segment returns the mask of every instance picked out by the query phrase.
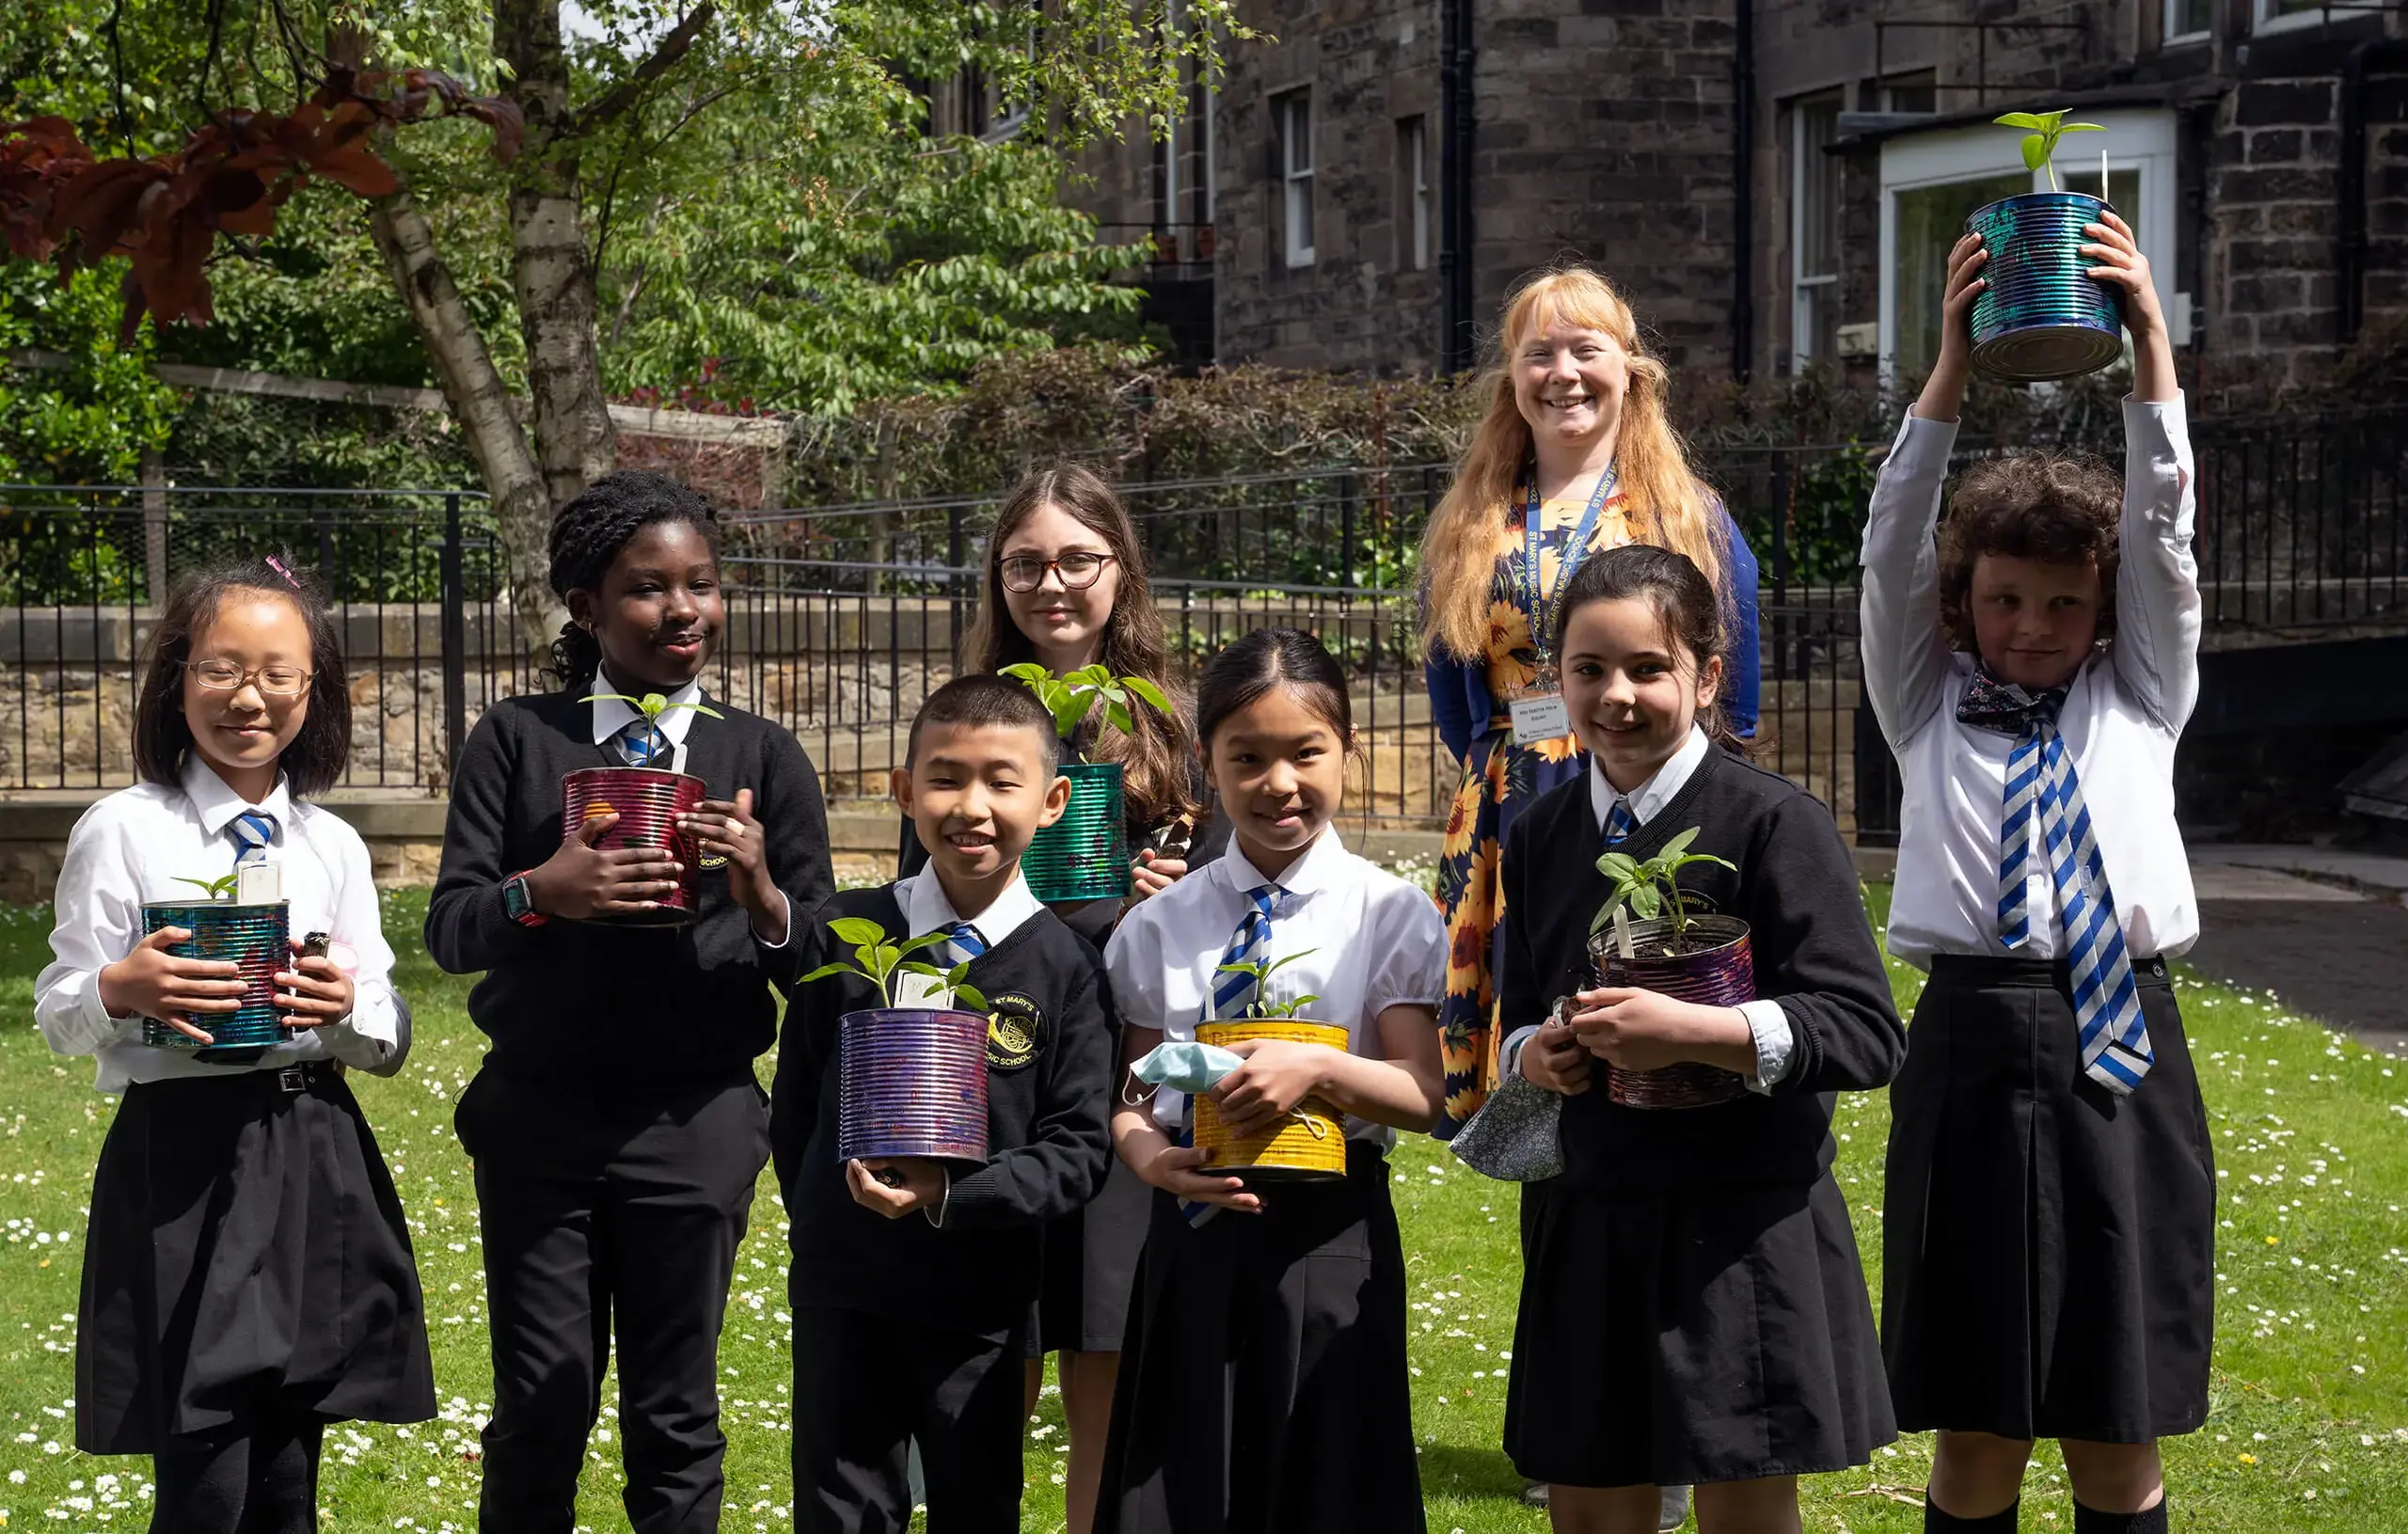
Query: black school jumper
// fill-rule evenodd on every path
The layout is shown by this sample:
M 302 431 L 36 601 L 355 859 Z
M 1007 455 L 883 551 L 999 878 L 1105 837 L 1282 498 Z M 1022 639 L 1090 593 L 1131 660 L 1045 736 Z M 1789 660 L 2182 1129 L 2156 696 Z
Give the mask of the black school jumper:
M 1508 1391 L 1505 1446 L 1518 1470 L 1536 1480 L 1592 1487 L 1707 1482 L 1823 1472 L 1862 1463 L 1895 1434 L 1863 1276 L 1845 1202 L 1831 1174 L 1835 1092 L 1881 1088 L 1898 1070 L 1905 1044 L 1847 848 L 1824 807 L 1785 780 L 1714 749 L 1671 800 L 1617 849 L 1643 862 L 1683 830 L 1701 828 L 1691 851 L 1720 856 L 1737 866 L 1693 865 L 1680 875 L 1687 902 L 1749 923 L 1757 994 L 1779 1002 L 1796 1041 L 1788 1070 L 1771 1091 L 1701 1109 L 1647 1111 L 1610 1102 L 1599 1069 L 1589 1092 L 1565 1099 L 1560 1126 L 1565 1170 L 1524 1199 L 1525 1271 Z M 1506 957 L 1500 1004 L 1509 1028 L 1544 1019 L 1556 998 L 1592 985 L 1585 939 L 1608 889 L 1593 864 L 1603 842 L 1585 775 L 1544 796 L 1515 822 L 1502 855 Z
M 483 1529 L 566 1534 L 613 1333 L 618 1336 L 626 1513 L 638 1534 L 715 1527 L 722 1491 L 715 1356 L 735 1258 L 767 1147 L 768 1107 L 751 1063 L 774 1041 L 779 988 L 800 973 L 804 924 L 832 890 L 824 811 L 815 769 L 790 732 L 711 699 L 724 718 L 695 717 L 686 740 L 686 768 L 721 800 L 751 788 L 772 878 L 788 897 L 791 932 L 782 949 L 760 944 L 720 872 L 702 873 L 697 920 L 679 927 L 638 928 L 557 919 L 530 929 L 505 915 L 501 881 L 548 860 L 562 842 L 562 776 L 617 761 L 594 740 L 582 687 L 571 693 L 504 700 L 481 718 L 455 769 L 442 862 L 424 930 L 430 955 L 449 973 L 486 972 L 469 995 L 470 1015 L 491 1042 L 483 1068 L 456 1105 L 455 1132 L 474 1162 L 492 1320 L 496 1409 L 483 1435 Z
M 911 1513 L 905 1478 L 907 1443 L 920 1443 L 934 1527 L 1011 1534 L 1019 1528 L 1022 1469 L 1024 1336 L 1038 1290 L 1045 1224 L 1085 1206 L 1101 1184 L 1111 1154 L 1107 1114 L 1117 1056 L 1097 954 L 1050 911 L 1039 910 L 970 963 L 968 983 L 1022 1025 L 1035 1048 L 1006 1051 L 990 1037 L 988 1076 L 990 1160 L 983 1167 L 954 1167 L 940 1226 L 919 1211 L 892 1220 L 853 1201 L 838 1152 L 838 1039 L 842 1015 L 885 1004 L 866 980 L 847 974 L 808 985 L 788 1007 L 772 1094 L 772 1146 L 791 1226 L 790 1302 L 794 1307 L 793 1461 L 797 1534 L 904 1534 Z M 891 887 L 843 893 L 809 919 L 817 960 L 849 952 L 827 933 L 831 920 L 865 917 L 898 938 L 909 925 Z

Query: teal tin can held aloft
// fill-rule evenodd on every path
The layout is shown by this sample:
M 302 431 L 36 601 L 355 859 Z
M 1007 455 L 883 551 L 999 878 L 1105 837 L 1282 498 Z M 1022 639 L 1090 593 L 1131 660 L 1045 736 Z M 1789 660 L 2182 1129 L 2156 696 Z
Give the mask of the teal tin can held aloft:
M 239 1010 L 232 1013 L 195 1014 L 186 1020 L 212 1035 L 216 1047 L 268 1047 L 289 1042 L 291 1035 L 278 1014 L 273 975 L 291 967 L 289 908 L 287 903 L 242 905 L 225 902 L 199 901 L 145 904 L 143 910 L 145 935 L 168 927 L 185 928 L 193 936 L 166 950 L 177 957 L 234 963 L 245 988 Z M 144 1043 L 156 1048 L 197 1050 L 207 1047 L 157 1020 L 144 1020 Z
M 2041 382 L 2069 378 L 2105 367 L 2122 356 L 2123 317 L 2119 291 L 2086 275 L 2096 261 L 2079 248 L 2091 240 L 2083 227 L 2101 222 L 2109 204 L 2087 193 L 2025 193 L 1983 206 L 1968 218 L 1966 229 L 1981 237 L 1989 256 L 1982 274 L 1988 286 L 1974 299 L 1971 315 L 1973 366 L 1986 376 L 2008 382 Z
M 1038 830 L 1022 859 L 1023 874 L 1036 898 L 1050 904 L 1125 897 L 1133 892 L 1123 768 L 1119 763 L 1068 762 L 1058 769 L 1072 783 L 1070 803 L 1059 822 Z

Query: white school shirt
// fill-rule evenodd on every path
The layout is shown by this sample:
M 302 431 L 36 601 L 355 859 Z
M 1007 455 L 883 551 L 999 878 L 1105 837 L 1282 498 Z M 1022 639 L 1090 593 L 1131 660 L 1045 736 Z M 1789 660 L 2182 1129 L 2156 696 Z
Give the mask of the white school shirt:
M 905 917 L 911 938 L 943 930 L 964 919 L 958 914 L 933 871 L 924 869 L 921 873 L 896 880 L 891 893 Z M 992 949 L 1044 909 L 1034 895 L 1022 873 L 1016 870 L 1012 880 L 979 915 L 966 920 L 986 948 Z
M 1268 882 L 1276 886 L 1267 959 L 1307 955 L 1274 974 L 1268 987 L 1273 1002 L 1313 994 L 1308 1019 L 1346 1027 L 1352 1054 L 1383 1059 L 1376 1020 L 1388 1006 L 1439 1006 L 1445 992 L 1448 948 L 1442 921 L 1427 893 L 1347 850 L 1334 827 L 1326 829 L 1276 880 L 1261 876 L 1234 844 L 1224 856 L 1137 905 L 1125 916 L 1108 943 L 1106 963 L 1116 1006 L 1127 1025 L 1160 1030 L 1166 1040 L 1191 1040 L 1207 1015 L 1220 963 L 1251 904 L 1249 892 Z M 1164 1086 L 1152 1099 L 1156 1123 L 1174 1131 L 1184 1122 L 1187 1095 Z M 1349 1115 L 1346 1133 L 1388 1147 L 1396 1141 L 1392 1128 Z
M 673 749 L 668 770 L 684 772 L 688 754 L 686 741 L 698 712 L 689 705 L 702 703 L 702 684 L 698 677 L 667 695 L 669 705 L 655 722 Z M 608 745 L 624 727 L 642 718 L 641 710 L 613 696 L 598 696 L 591 705 L 593 740 L 598 745 Z M 598 672 L 590 692 L 642 697 L 646 689 L 623 687 L 603 672 Z M 622 760 L 613 749 L 611 759 L 614 765 Z
M 1682 790 L 1713 746 L 1703 730 L 1693 724 L 1688 737 L 1671 758 L 1627 796 L 1615 789 L 1592 754 L 1588 776 L 1592 811 L 1600 829 L 1608 824 L 1616 802 L 1627 802 L 1634 821 L 1643 829 Z M 1750 1089 L 1766 1095 L 1787 1073 L 1796 1048 L 1794 1034 L 1778 1001 L 1766 999 L 1741 1004 L 1737 1007 L 1751 1026 L 1756 1055 L 1756 1070 L 1745 1079 Z M 1499 1074 L 1510 1074 L 1517 1068 L 1519 1052 L 1540 1025 L 1525 1024 L 1510 1034 L 1500 1049 Z
M 1909 417 L 1880 474 L 1872 500 L 1862 556 L 1861 648 L 1865 690 L 1900 767 L 1904 800 L 1888 950 L 1922 970 L 1935 954 L 2004 956 L 1996 918 L 2005 771 L 2013 736 L 1959 723 L 1955 712 L 1974 671 L 1974 657 L 1950 650 L 1942 629 L 1934 530 L 1956 424 Z M 2126 478 L 2115 593 L 2116 638 L 2076 673 L 2057 722 L 2076 769 L 2128 950 L 2133 959 L 2179 956 L 2196 941 L 2200 925 L 2185 848 L 2174 816 L 2173 767 L 2178 736 L 2196 702 L 2202 611 L 2193 551 L 2194 480 L 2182 400 L 2124 403 Z M 2036 917 L 2018 956 L 2052 959 L 2064 951 L 2062 921 L 2049 857 L 2033 857 L 2027 880 L 2028 909 Z
M 188 1051 L 144 1045 L 142 1018 L 112 1018 L 100 998 L 98 972 L 128 955 L 144 936 L 141 908 L 147 902 L 190 902 L 199 894 L 179 878 L 219 878 L 234 869 L 235 846 L 225 830 L 247 805 L 194 752 L 177 787 L 147 783 L 115 793 L 87 808 L 71 831 L 55 894 L 55 959 L 36 980 L 36 1019 L 46 1039 L 62 1055 L 97 1055 L 96 1088 L 119 1093 L 131 1083 L 229 1073 L 244 1067 L 198 1062 Z M 283 778 L 258 807 L 276 816 L 278 828 L 265 857 L 279 866 L 293 937 L 325 930 L 356 955 L 354 1011 L 345 1022 L 293 1031 L 292 1042 L 268 1048 L 251 1068 L 267 1069 L 329 1058 L 370 1070 L 389 1070 L 402 1052 L 400 1016 L 389 978 L 394 957 L 385 939 L 367 848 L 355 830 L 325 808 L 292 799 Z

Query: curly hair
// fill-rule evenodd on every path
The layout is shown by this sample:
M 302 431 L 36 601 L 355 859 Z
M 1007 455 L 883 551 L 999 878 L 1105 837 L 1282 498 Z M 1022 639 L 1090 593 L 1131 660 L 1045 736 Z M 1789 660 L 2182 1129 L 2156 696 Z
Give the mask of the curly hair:
M 682 521 L 696 527 L 716 551 L 719 546 L 719 512 L 708 498 L 669 476 L 649 470 L 626 470 L 597 478 L 555 514 L 548 536 L 549 587 L 565 602 L 573 590 L 597 593 L 615 557 L 642 528 L 654 523 Z M 551 646 L 554 674 L 564 688 L 596 675 L 602 656 L 597 640 L 573 621 L 564 625 Z
M 1975 562 L 1985 553 L 2062 565 L 2096 564 L 2101 583 L 2098 640 L 2113 639 L 2123 485 L 2112 469 L 2094 456 L 2030 451 L 1986 460 L 1966 470 L 1955 490 L 1939 539 L 1939 582 L 1943 633 L 1952 648 L 1970 654 L 1979 653 L 1969 599 Z

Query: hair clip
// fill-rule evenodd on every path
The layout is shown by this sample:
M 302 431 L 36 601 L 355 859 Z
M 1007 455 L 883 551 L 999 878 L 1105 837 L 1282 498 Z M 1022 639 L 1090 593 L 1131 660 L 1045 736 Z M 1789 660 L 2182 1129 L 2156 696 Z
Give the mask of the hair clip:
M 304 590 L 302 584 L 281 561 L 272 555 L 265 557 L 264 562 L 284 579 L 297 592 Z

